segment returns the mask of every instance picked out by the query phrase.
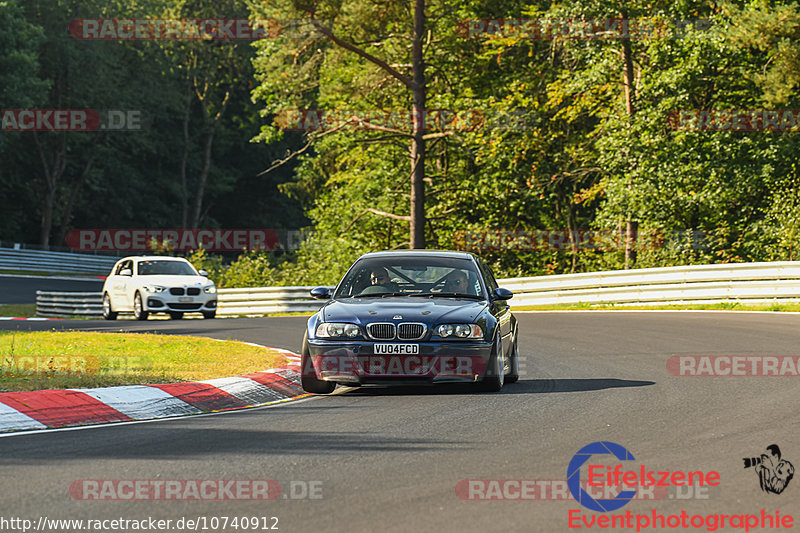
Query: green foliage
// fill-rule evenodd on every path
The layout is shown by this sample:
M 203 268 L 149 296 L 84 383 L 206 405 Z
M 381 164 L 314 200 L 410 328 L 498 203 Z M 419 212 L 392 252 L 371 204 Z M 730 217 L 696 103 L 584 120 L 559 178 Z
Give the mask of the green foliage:
M 320 0 L 259 2 L 192 0 L 101 1 L 0 0 L 0 21 L 9 30 L 0 37 L 0 102 L 3 106 L 145 109 L 153 119 L 147 132 L 122 134 L 0 134 L 0 184 L 8 193 L 1 198 L 0 238 L 34 241 L 43 222 L 47 193 L 53 194 L 52 233 L 56 244 L 73 227 L 175 227 L 194 224 L 184 204 L 208 227 L 294 228 L 311 225 L 315 233 L 295 252 L 282 255 L 248 252 L 229 264 L 198 251 L 193 258 L 222 286 L 334 284 L 356 256 L 368 251 L 407 247 L 410 185 L 409 119 L 380 128 L 353 125 L 306 132 L 285 129 L 285 112 L 300 109 L 403 111 L 413 107 L 409 89 L 378 66 L 316 31 L 311 18 L 331 29 L 335 35 L 396 68 L 404 77 L 411 74 L 412 3 L 405 1 Z M 795 259 L 800 242 L 797 156 L 800 140 L 795 133 L 672 130 L 667 117 L 679 110 L 757 109 L 766 106 L 797 108 L 800 77 L 800 7 L 792 2 L 707 3 L 698 1 L 619 4 L 605 0 L 532 3 L 525 0 L 428 0 L 424 54 L 428 109 L 458 110 L 475 121 L 440 125 L 427 132 L 426 236 L 429 246 L 448 249 L 458 246 L 458 233 L 467 230 L 616 230 L 630 217 L 644 234 L 669 236 L 659 247 L 640 241 L 635 267 L 702 263 Z M 64 34 L 63 20 L 88 16 L 210 17 L 219 13 L 279 20 L 283 30 L 277 37 L 254 42 L 80 42 Z M 607 19 L 620 16 L 623 9 L 631 19 L 654 17 L 663 23 L 660 35 L 630 39 L 634 71 L 632 114 L 627 113 L 621 39 L 530 39 L 516 32 L 465 39 L 464 21 L 491 18 Z M 502 277 L 623 268 L 624 250 L 592 251 L 573 243 L 565 249 L 481 251 Z M 61 179 L 52 185 L 43 166 L 40 147 L 49 166 L 65 161 Z M 679 29 L 670 20 L 709 21 L 709 25 Z M 99 74 L 84 74 L 90 64 Z

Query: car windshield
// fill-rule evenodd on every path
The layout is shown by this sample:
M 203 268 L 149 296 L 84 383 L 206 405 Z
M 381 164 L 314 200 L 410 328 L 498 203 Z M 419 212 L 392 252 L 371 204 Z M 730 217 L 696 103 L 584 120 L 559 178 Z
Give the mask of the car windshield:
M 334 298 L 360 298 L 398 296 L 458 297 L 485 298 L 485 292 L 473 262 L 468 259 L 459 258 L 415 256 L 399 257 L 386 256 L 360 259 L 347 273 L 334 294 Z
M 138 275 L 182 275 L 193 276 L 198 275 L 190 264 L 180 261 L 151 260 L 153 261 L 140 261 L 138 264 Z

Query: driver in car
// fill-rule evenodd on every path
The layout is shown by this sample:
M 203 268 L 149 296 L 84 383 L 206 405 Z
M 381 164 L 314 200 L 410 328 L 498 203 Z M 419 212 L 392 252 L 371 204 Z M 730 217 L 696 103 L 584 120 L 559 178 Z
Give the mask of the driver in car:
M 378 268 L 371 271 L 370 276 L 370 281 L 372 286 L 380 285 L 384 287 L 393 292 L 399 289 L 398 288 L 397 284 L 391 281 L 387 271 L 383 268 Z
M 386 269 L 380 267 L 370 270 L 370 285 L 366 289 L 362 291 L 362 294 L 369 294 L 388 293 L 399 292 L 399 286 L 391 280 Z

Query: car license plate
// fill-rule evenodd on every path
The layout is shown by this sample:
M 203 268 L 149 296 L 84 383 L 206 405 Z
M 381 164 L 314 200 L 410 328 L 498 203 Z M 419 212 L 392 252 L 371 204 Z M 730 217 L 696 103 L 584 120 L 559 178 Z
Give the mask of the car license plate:
M 419 344 L 374 344 L 374 353 L 377 354 L 399 355 L 410 354 L 419 354 Z
M 180 297 L 178 298 L 179 302 L 192 302 L 194 298 L 190 297 Z

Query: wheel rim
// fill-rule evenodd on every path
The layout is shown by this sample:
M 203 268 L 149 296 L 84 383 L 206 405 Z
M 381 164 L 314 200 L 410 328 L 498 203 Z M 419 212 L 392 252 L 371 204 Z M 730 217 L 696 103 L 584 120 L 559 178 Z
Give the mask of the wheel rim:
M 109 315 L 111 311 L 110 302 L 108 295 L 105 295 L 103 299 L 103 308 L 104 314 Z
M 139 294 L 138 293 L 135 297 L 134 302 L 134 308 L 135 312 L 138 316 L 142 314 L 142 305 L 141 298 Z

